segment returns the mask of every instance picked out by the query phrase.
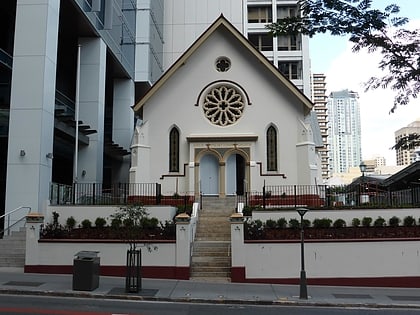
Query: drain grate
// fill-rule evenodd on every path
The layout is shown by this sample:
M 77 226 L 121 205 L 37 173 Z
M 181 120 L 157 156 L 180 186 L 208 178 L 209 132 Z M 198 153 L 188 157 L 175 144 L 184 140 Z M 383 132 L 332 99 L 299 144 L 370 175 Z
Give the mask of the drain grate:
M 332 295 L 336 298 L 347 299 L 372 299 L 372 296 L 371 296 L 367 294 L 334 294 Z
M 110 295 L 131 295 L 140 296 L 151 297 L 156 295 L 156 293 L 160 290 L 156 289 L 143 289 L 141 290 L 137 293 L 129 293 L 125 292 L 125 288 L 113 288 L 107 293 Z
M 398 301 L 420 301 L 420 296 L 388 296 L 391 300 Z
M 6 283 L 3 285 L 16 286 L 24 286 L 33 287 L 37 287 L 45 283 L 41 282 L 36 282 L 18 281 L 10 281 Z

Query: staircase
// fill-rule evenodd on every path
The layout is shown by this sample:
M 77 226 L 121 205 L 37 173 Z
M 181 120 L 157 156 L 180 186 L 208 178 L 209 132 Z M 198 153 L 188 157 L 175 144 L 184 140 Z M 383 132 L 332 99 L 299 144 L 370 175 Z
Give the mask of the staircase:
M 4 235 L 2 240 L 0 238 L 0 267 L 24 267 L 25 261 L 25 251 L 26 229 L 22 228 L 21 230 L 17 231 L 12 231 L 10 235 Z
M 236 197 L 227 197 L 223 198 L 213 197 L 203 197 L 202 202 L 202 209 L 200 212 L 197 225 L 195 240 L 193 246 L 193 252 L 191 266 L 191 279 L 196 279 L 212 281 L 230 281 L 231 258 L 230 253 L 231 240 L 230 223 L 229 219 L 235 208 Z

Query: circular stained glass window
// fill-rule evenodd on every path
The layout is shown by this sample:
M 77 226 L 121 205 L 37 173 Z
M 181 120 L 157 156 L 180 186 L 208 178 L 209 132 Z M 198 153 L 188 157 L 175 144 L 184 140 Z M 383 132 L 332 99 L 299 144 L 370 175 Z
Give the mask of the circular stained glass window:
M 226 57 L 219 57 L 216 61 L 216 67 L 217 71 L 222 72 L 226 72 L 230 69 L 231 65 L 231 64 L 230 60 Z
M 204 113 L 207 119 L 212 123 L 216 125 L 222 126 L 226 126 L 230 125 L 234 123 L 242 116 L 244 108 L 244 104 L 242 95 L 234 88 L 229 86 L 222 85 L 214 88 L 210 90 L 207 94 L 204 99 L 203 108 Z

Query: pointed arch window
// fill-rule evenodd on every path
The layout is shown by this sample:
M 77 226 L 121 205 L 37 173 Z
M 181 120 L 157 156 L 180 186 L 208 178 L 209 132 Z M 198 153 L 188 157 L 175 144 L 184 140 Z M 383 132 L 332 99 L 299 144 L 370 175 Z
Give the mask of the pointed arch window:
M 267 171 L 277 171 L 277 133 L 276 129 L 272 126 L 270 126 L 267 131 L 266 137 L 267 149 Z
M 179 132 L 177 128 L 173 127 L 170 132 L 169 137 L 169 171 L 172 172 L 179 172 Z

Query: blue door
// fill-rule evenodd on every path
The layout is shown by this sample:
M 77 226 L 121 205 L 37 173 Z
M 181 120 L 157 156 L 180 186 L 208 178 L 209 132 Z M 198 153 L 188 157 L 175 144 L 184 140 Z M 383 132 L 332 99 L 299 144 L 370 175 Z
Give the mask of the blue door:
M 219 164 L 217 158 L 211 154 L 207 154 L 201 158 L 200 165 L 200 181 L 201 191 L 203 195 L 219 195 Z

